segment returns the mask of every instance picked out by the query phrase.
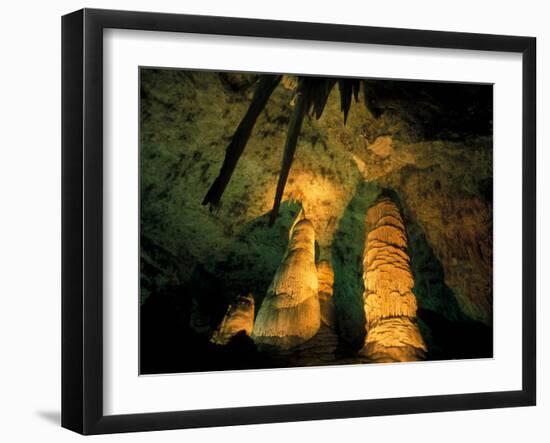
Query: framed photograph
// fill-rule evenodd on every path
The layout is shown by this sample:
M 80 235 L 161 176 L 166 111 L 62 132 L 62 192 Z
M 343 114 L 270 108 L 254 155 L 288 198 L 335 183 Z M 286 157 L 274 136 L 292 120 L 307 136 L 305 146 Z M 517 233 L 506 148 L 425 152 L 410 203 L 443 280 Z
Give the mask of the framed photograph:
M 536 42 L 535 38 L 234 18 L 84 9 L 62 17 L 62 426 L 83 434 L 92 434 L 522 406 L 536 404 L 536 233 L 535 78 Z

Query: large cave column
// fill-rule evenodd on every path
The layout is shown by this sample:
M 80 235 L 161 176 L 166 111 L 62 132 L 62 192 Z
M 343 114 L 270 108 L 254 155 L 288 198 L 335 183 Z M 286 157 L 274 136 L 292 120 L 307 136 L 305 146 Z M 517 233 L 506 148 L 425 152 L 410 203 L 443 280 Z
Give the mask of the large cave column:
M 414 282 L 409 263 L 409 257 L 407 253 L 407 240 L 404 224 L 398 207 L 390 198 L 381 197 L 368 209 L 366 220 L 366 228 L 367 236 L 364 257 L 364 305 L 366 320 L 366 337 L 364 346 L 361 352 L 374 362 L 416 361 L 424 358 L 426 347 L 416 322 L 417 302 L 412 290 Z
M 312 338 L 320 328 L 320 308 L 318 294 L 318 286 L 317 273 L 315 262 L 315 235 L 312 223 L 304 218 L 299 219 L 290 230 L 288 249 L 275 275 L 258 312 L 252 333 L 252 338 L 258 345 L 266 347 L 270 346 L 282 349 L 288 349 L 298 345 Z
M 251 293 L 245 296 L 239 295 L 235 302 L 229 305 L 227 310 L 217 330 L 213 334 L 211 338 L 211 342 L 221 345 L 225 345 L 229 343 L 234 336 L 241 333 L 250 336 L 253 328 L 254 318 L 254 298 Z

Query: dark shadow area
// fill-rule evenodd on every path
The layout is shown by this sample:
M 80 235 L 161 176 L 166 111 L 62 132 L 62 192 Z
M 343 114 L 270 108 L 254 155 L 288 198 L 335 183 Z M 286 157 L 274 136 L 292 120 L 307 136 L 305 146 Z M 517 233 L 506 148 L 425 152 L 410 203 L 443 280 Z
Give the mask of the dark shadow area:
M 36 415 L 46 421 L 53 425 L 60 426 L 61 424 L 61 412 L 56 410 L 51 410 L 49 411 L 36 411 Z
M 373 115 L 378 117 L 385 113 L 393 114 L 399 117 L 409 128 L 418 140 L 465 140 L 474 136 L 491 136 L 493 131 L 493 89 L 490 85 L 478 84 L 465 84 L 449 82 L 440 82 L 385 80 L 365 80 L 365 99 L 366 105 Z
M 366 211 L 379 195 L 380 187 L 363 182 L 358 185 L 352 198 L 346 208 L 341 218 L 331 246 L 332 260 L 334 271 L 334 293 L 333 297 L 336 309 L 337 324 L 340 337 L 353 349 L 357 350 L 361 348 L 364 342 L 365 332 L 365 320 L 363 298 L 364 287 L 363 282 L 363 253 L 365 242 L 365 227 L 364 223 Z
M 450 321 L 438 312 L 427 309 L 419 308 L 417 315 L 428 347 L 427 360 L 469 359 L 478 358 L 493 358 L 493 339 L 492 328 L 480 322 L 469 319 Z M 426 328 L 430 331 L 427 335 L 425 332 Z

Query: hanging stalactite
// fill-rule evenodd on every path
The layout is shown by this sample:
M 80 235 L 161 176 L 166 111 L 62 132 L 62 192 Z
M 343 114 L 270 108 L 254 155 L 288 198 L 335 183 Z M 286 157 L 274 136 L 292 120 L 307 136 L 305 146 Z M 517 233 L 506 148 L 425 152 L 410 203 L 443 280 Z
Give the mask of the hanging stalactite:
M 282 76 L 278 75 L 266 75 L 261 76 L 256 89 L 253 98 L 247 111 L 236 130 L 226 150 L 224 160 L 218 175 L 205 196 L 202 203 L 204 205 L 219 206 L 223 194 L 227 186 L 250 137 L 255 124 L 260 114 L 264 109 L 273 92 L 280 81 Z

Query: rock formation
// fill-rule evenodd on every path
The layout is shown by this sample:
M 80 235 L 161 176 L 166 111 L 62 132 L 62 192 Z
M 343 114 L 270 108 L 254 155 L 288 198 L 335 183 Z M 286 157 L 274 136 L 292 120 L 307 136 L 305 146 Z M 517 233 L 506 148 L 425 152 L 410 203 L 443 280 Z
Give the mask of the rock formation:
M 432 168 L 432 172 L 408 168 L 400 173 L 401 196 L 406 203 L 412 217 L 422 224 L 427 239 L 445 270 L 445 282 L 453 291 L 462 311 L 472 318 L 488 325 L 492 324 L 493 308 L 493 217 L 492 204 L 480 197 L 468 192 L 453 190 L 449 182 L 441 177 L 440 168 Z
M 235 302 L 235 303 L 229 305 L 227 311 L 218 328 L 213 334 L 211 338 L 211 342 L 221 345 L 225 345 L 236 335 L 243 332 L 248 336 L 250 336 L 253 328 L 254 318 L 254 299 L 252 294 L 248 294 L 247 296 L 239 296 Z
M 287 251 L 275 275 L 258 312 L 252 333 L 253 340 L 262 347 L 272 346 L 281 349 L 288 349 L 298 345 L 312 338 L 320 328 L 320 308 L 319 304 L 317 272 L 315 264 L 315 235 L 312 223 L 300 214 L 290 232 Z
M 321 321 L 327 326 L 334 328 L 336 324 L 335 308 L 333 296 L 334 272 L 330 263 L 328 260 L 321 260 L 317 265 L 317 272 L 319 291 L 319 300 L 321 312 Z
M 364 304 L 367 333 L 364 346 L 361 352 L 375 362 L 413 361 L 423 359 L 426 347 L 415 320 L 417 307 L 416 298 L 412 291 L 414 280 L 410 269 L 407 251 L 407 241 L 404 224 L 398 206 L 388 197 L 381 197 L 367 211 L 366 228 L 367 235 L 364 259 Z

